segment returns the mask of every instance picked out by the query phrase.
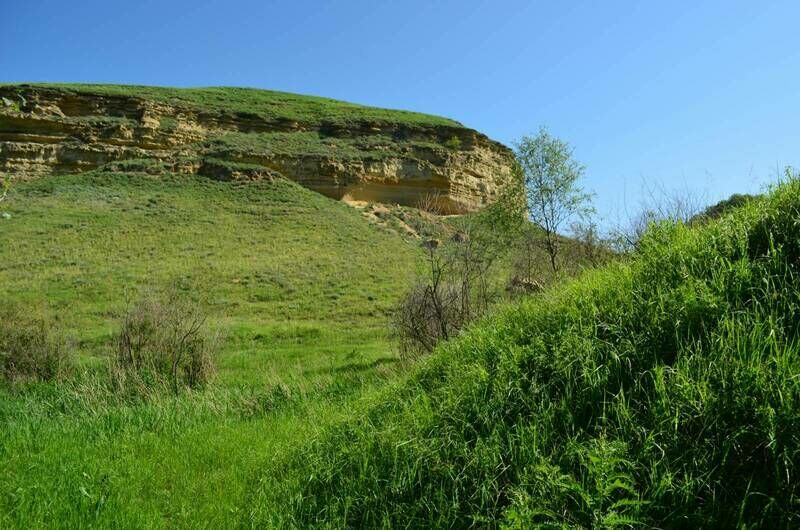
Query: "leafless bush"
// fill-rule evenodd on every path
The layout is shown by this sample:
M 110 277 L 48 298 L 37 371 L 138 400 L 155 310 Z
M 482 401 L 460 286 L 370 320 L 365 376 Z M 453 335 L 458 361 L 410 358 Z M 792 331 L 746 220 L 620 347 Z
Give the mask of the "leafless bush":
M 541 266 L 542 260 L 546 258 L 542 252 L 539 236 L 535 231 L 532 226 L 528 226 L 521 234 L 519 238 L 515 243 L 515 251 L 512 266 L 514 271 L 512 276 L 527 279 L 532 279 L 541 275 Z
M 405 358 L 411 358 L 432 351 L 438 342 L 447 340 L 461 329 L 465 322 L 464 315 L 461 311 L 460 290 L 451 285 L 432 286 L 420 283 L 413 286 L 403 299 L 395 311 L 393 323 L 395 333 L 399 341 L 401 355 Z
M 113 373 L 118 386 L 144 389 L 160 385 L 168 385 L 177 396 L 181 387 L 198 388 L 209 382 L 215 371 L 215 361 L 218 338 L 207 326 L 207 317 L 197 306 L 180 299 L 174 292 L 161 297 L 149 295 L 131 306 L 123 318 L 116 340 L 115 355 L 113 361 Z
M 707 201 L 703 195 L 686 188 L 669 190 L 660 185 L 644 187 L 644 195 L 639 212 L 631 216 L 612 230 L 612 237 L 615 246 L 620 251 L 635 249 L 644 234 L 651 225 L 663 222 L 680 223 L 688 223 L 703 211 Z
M 8 381 L 30 380 L 47 381 L 59 378 L 71 367 L 72 352 L 61 330 L 45 317 L 31 314 L 29 310 L 21 308 L 7 308 L 0 311 L 0 379 Z
M 417 200 L 416 207 L 418 210 L 439 216 L 444 214 L 444 210 L 442 207 L 442 197 L 440 191 L 433 191 L 423 195 Z
M 559 278 L 573 271 L 574 261 L 578 260 L 579 256 L 569 256 L 574 244 L 566 245 L 562 254 L 563 262 L 561 267 L 555 272 L 552 268 L 549 253 L 542 243 L 540 228 L 528 222 L 513 243 L 511 269 L 507 277 L 506 291 L 512 298 L 537 293 Z
M 495 299 L 496 293 L 489 280 L 489 272 L 495 258 L 480 244 L 471 227 L 466 226 L 454 234 L 450 241 L 444 244 L 434 240 L 427 241 L 424 245 L 428 252 L 425 273 L 421 274 L 394 312 L 392 326 L 394 335 L 398 338 L 402 355 L 408 359 L 432 351 L 438 342 L 453 338 L 470 322 L 484 314 Z
M 601 265 L 606 262 L 612 253 L 611 244 L 606 238 L 602 237 L 597 225 L 593 220 L 581 222 L 576 222 L 571 225 L 571 230 L 573 239 L 576 244 L 582 262 L 591 267 L 596 267 Z
M 493 269 L 500 257 L 506 254 L 523 221 L 524 204 L 522 178 L 520 174 L 513 177 L 499 193 L 496 202 L 477 213 L 459 218 L 453 222 L 453 230 L 445 241 L 429 239 L 422 246 L 428 251 L 425 266 L 393 313 L 391 325 L 393 334 L 399 341 L 402 356 L 411 358 L 431 351 L 438 342 L 452 338 L 471 322 L 485 314 L 502 292 Z M 420 209 L 437 211 L 441 204 L 437 195 L 422 198 L 419 205 Z

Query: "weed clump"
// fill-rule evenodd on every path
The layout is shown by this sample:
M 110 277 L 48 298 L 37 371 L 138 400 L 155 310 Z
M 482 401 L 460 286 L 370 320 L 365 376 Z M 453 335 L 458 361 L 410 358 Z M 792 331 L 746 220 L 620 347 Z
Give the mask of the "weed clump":
M 211 380 L 215 372 L 215 361 L 218 345 L 218 336 L 207 326 L 207 317 L 199 307 L 183 300 L 175 292 L 163 296 L 149 295 L 132 305 L 122 319 L 119 332 L 115 338 L 115 349 L 112 361 L 112 376 L 118 388 L 132 390 L 148 390 L 157 387 L 168 387 L 177 395 L 182 388 L 200 388 Z
M 457 151 L 457 150 L 461 149 L 462 144 L 461 139 L 454 135 L 444 142 L 444 145 L 449 149 L 453 151 Z
M 27 309 L 20 307 L 11 307 L 0 310 L 0 379 L 9 382 L 26 381 L 49 381 L 57 379 L 68 371 L 72 363 L 72 352 L 62 330 L 44 316 L 30 313 Z

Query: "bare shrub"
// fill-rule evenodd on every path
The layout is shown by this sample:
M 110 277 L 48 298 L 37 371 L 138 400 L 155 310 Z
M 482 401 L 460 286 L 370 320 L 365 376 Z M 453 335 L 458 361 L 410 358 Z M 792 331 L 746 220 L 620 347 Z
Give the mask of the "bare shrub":
M 419 210 L 433 215 L 440 216 L 445 213 L 442 204 L 442 195 L 437 189 L 421 196 L 417 201 L 415 206 Z
M 394 312 L 392 326 L 394 334 L 399 340 L 401 355 L 407 359 L 432 351 L 436 344 L 456 336 L 467 324 L 486 313 L 498 296 L 498 291 L 492 281 L 491 269 L 500 254 L 494 247 L 486 243 L 476 223 L 464 223 L 444 245 L 437 240 L 427 240 L 424 245 L 428 252 L 425 271 L 417 279 Z
M 468 288 L 463 285 L 459 285 L 450 278 L 451 264 L 438 252 L 439 242 L 433 240 L 425 242 L 428 251 L 427 274 L 419 278 L 400 302 L 393 315 L 392 329 L 399 342 L 401 355 L 407 359 L 432 351 L 438 342 L 449 339 L 460 331 L 469 318 L 467 313 L 469 305 L 463 298 L 464 293 Z
M 117 336 L 113 368 L 115 380 L 122 387 L 132 385 L 136 388 L 144 389 L 167 384 L 177 396 L 181 387 L 195 388 L 202 387 L 211 380 L 215 371 L 215 359 L 219 340 L 217 335 L 209 330 L 206 316 L 198 306 L 181 299 L 174 292 L 163 296 L 148 295 L 130 307 L 122 320 L 120 330 Z
M 597 225 L 593 220 L 575 222 L 571 226 L 572 237 L 576 244 L 581 261 L 592 267 L 596 267 L 601 265 L 607 261 L 612 253 L 611 248 L 611 244 L 601 235 Z
M 27 309 L 15 307 L 0 310 L 0 379 L 10 382 L 25 380 L 48 381 L 56 379 L 64 375 L 72 365 L 72 352 L 61 330 L 45 317 L 33 314 Z
M 521 279 L 528 279 L 539 278 L 542 274 L 541 266 L 542 260 L 546 257 L 540 252 L 542 251 L 539 237 L 535 232 L 534 226 L 527 226 L 520 235 L 514 246 L 514 252 L 512 264 L 512 276 Z
M 651 225 L 664 222 L 673 223 L 689 223 L 703 211 L 706 203 L 705 197 L 687 188 L 682 189 L 678 188 L 669 190 L 660 185 L 644 187 L 644 198 L 641 202 L 639 211 L 612 230 L 612 237 L 618 250 L 622 251 L 635 249 L 644 234 Z
M 423 284 L 416 284 L 408 292 L 394 314 L 394 325 L 403 358 L 412 358 L 424 353 L 432 351 L 438 342 L 448 339 L 459 331 L 464 323 L 464 316 L 460 309 L 460 291 L 452 285 L 442 285 L 437 290 Z
M 393 334 L 399 341 L 401 356 L 408 359 L 432 351 L 436 344 L 456 336 L 471 322 L 485 314 L 503 292 L 492 267 L 506 254 L 524 219 L 524 191 L 521 172 L 516 171 L 500 191 L 495 202 L 477 213 L 461 217 L 453 221 L 453 231 L 447 240 L 429 239 L 422 244 L 427 251 L 425 266 L 394 311 L 390 325 Z M 418 207 L 434 212 L 440 203 L 435 196 L 423 198 Z
M 557 271 L 553 271 L 549 253 L 541 243 L 541 229 L 529 222 L 513 243 L 513 251 L 511 263 L 511 269 L 505 291 L 514 298 L 540 292 L 548 285 L 562 278 L 578 274 L 586 269 L 600 266 L 608 262 L 615 254 L 609 241 L 601 236 L 596 223 L 590 219 L 571 223 L 571 240 L 559 235 L 562 261 Z
M 507 275 L 506 292 L 513 298 L 537 293 L 560 278 L 575 272 L 577 263 L 582 260 L 581 256 L 574 255 L 574 244 L 564 245 L 559 243 L 562 247 L 562 263 L 558 270 L 553 271 L 549 253 L 542 243 L 541 228 L 531 223 L 526 223 L 513 243 L 509 274 Z

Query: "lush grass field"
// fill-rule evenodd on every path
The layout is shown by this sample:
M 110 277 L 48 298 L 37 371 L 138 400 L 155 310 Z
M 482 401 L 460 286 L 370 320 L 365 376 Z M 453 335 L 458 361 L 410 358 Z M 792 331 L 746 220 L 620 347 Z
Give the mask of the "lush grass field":
M 705 225 L 660 227 L 649 232 L 634 255 L 500 310 L 414 367 L 401 370 L 385 331 L 386 315 L 420 260 L 420 244 L 387 227 L 369 223 L 360 212 L 285 181 L 239 185 L 196 178 L 98 172 L 19 183 L 3 206 L 12 218 L 0 220 L 0 300 L 55 314 L 78 348 L 79 365 L 72 375 L 56 383 L 0 385 L 0 528 L 342 528 L 537 528 L 713 528 L 796 527 L 800 522 L 800 482 L 795 478 L 800 460 L 800 228 L 800 182 L 791 182 Z M 216 381 L 204 389 L 157 393 L 138 399 L 119 395 L 102 380 L 118 317 L 139 292 L 172 286 L 207 309 L 226 334 Z
M 360 400 L 349 419 L 283 462 L 266 467 L 250 508 L 255 527 L 454 528 L 796 528 L 800 523 L 800 295 L 800 182 L 794 181 L 703 227 L 666 226 L 650 231 L 630 260 L 606 267 L 524 303 L 507 308 L 462 337 L 442 347 L 412 373 Z
M 47 312 L 56 317 L 77 346 L 80 362 L 76 373 L 62 382 L 0 388 L 0 527 L 177 528 L 230 527 L 247 520 L 250 497 L 273 458 L 304 444 L 322 426 L 346 414 L 345 403 L 365 388 L 380 384 L 396 370 L 397 358 L 386 334 L 386 313 L 402 292 L 420 254 L 419 244 L 367 222 L 359 212 L 286 181 L 238 185 L 199 178 L 96 173 L 46 178 L 16 185 L 2 208 L 13 216 L 0 224 L 0 301 Z M 216 381 L 206 389 L 173 397 L 158 394 L 138 403 L 121 398 L 100 383 L 120 313 L 142 292 L 171 286 L 206 307 L 225 335 Z

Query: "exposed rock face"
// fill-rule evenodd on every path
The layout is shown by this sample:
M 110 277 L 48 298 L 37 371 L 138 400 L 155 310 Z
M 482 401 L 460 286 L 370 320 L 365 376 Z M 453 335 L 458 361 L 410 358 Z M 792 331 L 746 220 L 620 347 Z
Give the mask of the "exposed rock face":
M 302 121 L 265 117 L 256 113 L 234 112 L 177 101 L 167 101 L 134 95 L 94 93 L 89 89 L 76 90 L 41 86 L 9 85 L 0 88 L 0 171 L 21 178 L 92 170 L 197 173 L 220 179 L 262 179 L 283 176 L 333 198 L 415 205 L 434 196 L 439 208 L 454 214 L 478 209 L 494 200 L 500 186 L 510 178 L 513 156 L 507 148 L 477 132 L 451 123 L 410 123 L 406 121 L 356 119 L 345 121 L 308 120 Z

